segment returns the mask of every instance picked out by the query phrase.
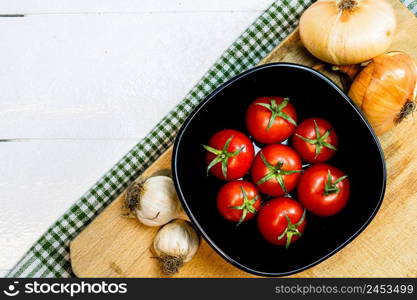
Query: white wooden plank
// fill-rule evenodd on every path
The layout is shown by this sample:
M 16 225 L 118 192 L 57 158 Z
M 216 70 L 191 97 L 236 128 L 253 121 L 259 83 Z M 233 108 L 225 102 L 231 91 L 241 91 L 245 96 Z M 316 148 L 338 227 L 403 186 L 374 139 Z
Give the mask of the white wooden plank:
M 13 0 L 2 0 L 0 3 L 0 13 L 16 14 L 17 13 L 32 14 L 55 13 L 92 13 L 96 12 L 105 13 L 130 13 L 147 12 L 151 11 L 156 12 L 213 11 L 213 12 L 222 11 L 227 11 L 264 10 L 273 0 L 221 0 L 161 0 L 123 0 L 119 1 L 111 0 L 30 0 L 23 1 Z
M 0 271 L 12 268 L 30 247 L 46 230 L 61 215 L 109 169 L 134 145 L 135 141 L 103 141 L 97 140 L 95 141 L 41 141 L 0 143 L 0 186 L 1 192 L 0 201 L 1 205 L 0 216 Z
M 2 91 L 0 95 L 0 138 L 129 138 L 140 139 L 171 109 L 176 105 L 219 56 L 256 17 L 258 12 L 223 13 L 197 13 L 121 15 L 53 15 L 19 18 L 0 18 L 0 58 L 2 65 L 0 69 L 0 79 Z
M 0 276 L 5 274 L 52 223 L 146 133 L 176 104 L 230 43 L 245 29 L 258 14 L 270 4 L 271 0 L 185 0 L 181 1 L 163 0 L 122 1 L 100 0 L 30 0 L 26 1 L 4 0 L 0 2 L 0 14 L 28 14 L 26 18 L 0 18 L 0 62 L 0 79 L 2 91 L 0 95 L 0 139 L 23 139 L 22 142 L 0 143 L 1 170 L 0 179 L 2 209 L 0 215 Z

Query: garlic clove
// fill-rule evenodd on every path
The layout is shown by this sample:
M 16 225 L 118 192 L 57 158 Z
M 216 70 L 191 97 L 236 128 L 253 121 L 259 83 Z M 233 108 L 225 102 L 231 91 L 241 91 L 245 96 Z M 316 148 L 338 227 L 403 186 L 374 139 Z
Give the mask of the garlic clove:
M 153 241 L 153 250 L 160 262 L 162 271 L 167 274 L 175 274 L 181 266 L 192 259 L 198 250 L 200 243 L 200 237 L 190 223 L 181 219 L 177 219 L 162 227 L 158 232 Z
M 165 224 L 183 214 L 183 211 L 174 186 L 172 178 L 165 176 L 155 176 L 147 179 L 141 183 L 133 183 L 128 189 L 125 197 L 126 205 L 133 212 L 141 223 L 148 226 L 160 226 Z

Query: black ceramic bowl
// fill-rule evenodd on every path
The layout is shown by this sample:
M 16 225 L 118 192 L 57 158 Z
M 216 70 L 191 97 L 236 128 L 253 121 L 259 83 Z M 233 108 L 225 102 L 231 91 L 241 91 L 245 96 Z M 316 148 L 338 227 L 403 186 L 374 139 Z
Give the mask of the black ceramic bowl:
M 380 145 L 371 127 L 345 94 L 330 80 L 318 72 L 304 66 L 286 63 L 275 63 L 257 67 L 238 75 L 221 86 L 210 95 L 193 111 L 180 130 L 175 142 L 172 162 L 173 178 L 179 197 L 188 216 L 204 238 L 224 259 L 243 270 L 254 274 L 266 276 L 279 276 L 292 274 L 306 269 L 326 259 L 344 247 L 357 236 L 371 221 L 380 207 L 385 191 L 386 173 L 383 155 Z M 332 123 L 339 137 L 339 150 L 329 163 L 341 169 L 349 175 L 351 186 L 351 196 L 345 209 L 333 217 L 320 218 L 307 213 L 307 226 L 303 236 L 287 250 L 283 247 L 272 245 L 265 241 L 257 230 L 255 218 L 238 226 L 223 219 L 217 210 L 216 203 L 216 195 L 219 189 L 225 182 L 206 174 L 205 151 L 200 144 L 207 144 L 210 137 L 218 130 L 230 128 L 246 132 L 245 123 L 245 112 L 251 102 L 261 96 L 278 96 L 289 97 L 297 110 L 299 121 L 309 117 L 322 117 Z

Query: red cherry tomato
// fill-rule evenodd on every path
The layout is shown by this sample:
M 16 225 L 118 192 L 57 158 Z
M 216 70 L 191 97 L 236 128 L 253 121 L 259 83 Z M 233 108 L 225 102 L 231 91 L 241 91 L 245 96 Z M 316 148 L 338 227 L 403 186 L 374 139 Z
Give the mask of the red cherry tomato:
M 265 194 L 273 196 L 279 196 L 290 193 L 296 186 L 302 170 L 302 163 L 297 153 L 289 147 L 281 144 L 275 144 L 273 145 L 269 145 L 260 150 L 255 159 L 251 171 L 251 175 L 253 182 L 257 184 L 260 191 Z
M 261 197 L 255 185 L 247 181 L 232 181 L 225 184 L 220 190 L 217 196 L 217 207 L 221 215 L 226 219 L 233 222 L 238 222 L 238 225 L 245 221 L 252 219 L 257 211 L 258 211 L 261 204 Z
M 289 98 L 275 97 L 261 97 L 250 104 L 246 114 L 246 122 L 248 130 L 251 136 L 257 141 L 264 144 L 268 144 L 279 143 L 289 138 L 294 132 L 297 125 L 297 115 L 295 109 L 291 103 L 289 103 Z
M 206 162 L 208 165 L 207 171 L 209 171 L 215 176 L 224 180 L 234 180 L 243 177 L 250 169 L 254 156 L 254 148 L 250 139 L 244 134 L 236 130 L 226 129 L 227 130 L 222 130 L 213 135 L 209 141 L 209 145 L 202 145 L 208 151 L 206 157 Z
M 350 192 L 350 185 L 346 175 L 338 169 L 327 164 L 316 164 L 307 168 L 301 177 L 298 187 L 298 198 L 307 210 L 319 216 L 331 216 L 341 211 L 345 206 L 348 200 Z
M 305 120 L 299 124 L 292 139 L 292 145 L 304 161 L 310 163 L 315 163 L 324 162 L 330 159 L 334 155 L 338 145 L 338 138 L 331 124 L 325 120 L 320 118 L 311 118 Z
M 288 197 L 278 197 L 280 198 L 275 198 L 267 202 L 259 211 L 257 219 L 258 228 L 264 239 L 273 244 L 278 245 L 285 245 L 287 249 L 291 243 L 293 243 L 301 236 L 305 229 L 306 225 L 305 211 L 299 203 L 293 199 Z

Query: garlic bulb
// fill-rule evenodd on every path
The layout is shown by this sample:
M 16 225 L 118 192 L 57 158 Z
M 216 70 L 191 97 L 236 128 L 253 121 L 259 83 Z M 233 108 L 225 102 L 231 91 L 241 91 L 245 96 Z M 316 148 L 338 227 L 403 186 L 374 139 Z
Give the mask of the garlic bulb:
M 356 64 L 370 59 L 385 52 L 391 44 L 393 39 L 396 28 L 396 20 L 394 11 L 391 5 L 384 0 L 318 0 L 309 7 L 303 14 L 300 20 L 299 29 L 300 37 L 304 45 L 309 52 L 321 60 L 336 65 Z
M 163 225 L 178 217 L 182 212 L 182 208 L 175 190 L 173 181 L 170 177 L 164 176 L 155 176 L 149 178 L 142 183 L 135 182 L 128 188 L 125 197 L 125 205 L 139 220 L 142 224 L 149 226 L 158 226 Z
M 179 219 L 177 219 L 161 228 L 154 239 L 153 246 L 154 251 L 161 264 L 162 271 L 166 274 L 172 274 L 177 273 L 179 268 L 185 263 L 191 260 L 196 253 L 198 249 L 200 242 L 199 236 L 189 222 Z

